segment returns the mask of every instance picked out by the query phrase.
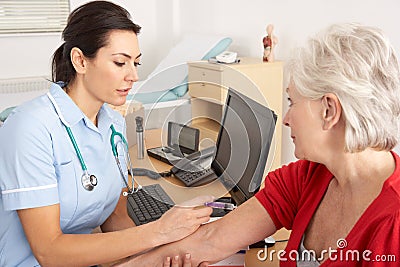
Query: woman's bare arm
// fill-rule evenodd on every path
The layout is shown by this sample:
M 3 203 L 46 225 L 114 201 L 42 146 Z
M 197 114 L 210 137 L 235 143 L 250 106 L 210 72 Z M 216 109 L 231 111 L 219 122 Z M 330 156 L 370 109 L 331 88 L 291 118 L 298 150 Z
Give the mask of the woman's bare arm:
M 221 260 L 233 254 L 247 246 L 273 234 L 277 230 L 270 216 L 256 198 L 253 198 L 248 201 L 221 219 L 211 223 L 203 225 L 193 234 L 180 241 L 160 247 L 148 253 L 141 255 L 126 262 L 120 266 L 135 266 L 139 263 L 145 266 L 161 266 L 166 257 L 173 257 L 178 254 L 182 260 L 186 253 L 190 253 L 192 260 L 192 266 L 196 266 L 204 261 L 213 262 Z

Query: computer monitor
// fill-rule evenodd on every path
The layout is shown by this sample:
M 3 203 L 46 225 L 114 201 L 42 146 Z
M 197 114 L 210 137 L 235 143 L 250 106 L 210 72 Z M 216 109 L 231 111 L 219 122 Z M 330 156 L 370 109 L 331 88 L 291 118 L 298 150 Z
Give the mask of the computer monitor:
M 211 166 L 217 176 L 227 189 L 235 203 L 239 205 L 250 198 L 259 190 L 263 176 L 271 144 L 277 118 L 277 115 L 267 107 L 262 105 L 255 101 L 231 88 L 229 88 L 222 118 L 220 131 L 218 136 L 216 154 Z

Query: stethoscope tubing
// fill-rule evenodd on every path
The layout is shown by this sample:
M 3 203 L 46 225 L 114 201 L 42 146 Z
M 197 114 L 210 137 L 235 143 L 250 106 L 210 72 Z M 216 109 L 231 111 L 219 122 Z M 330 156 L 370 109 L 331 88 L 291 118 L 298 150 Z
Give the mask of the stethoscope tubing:
M 81 153 L 75 139 L 70 127 L 70 124 L 66 121 L 61 112 L 58 105 L 55 100 L 53 96 L 48 91 L 47 95 L 56 110 L 56 112 L 60 120 L 64 125 L 76 153 L 80 163 L 83 171 L 86 172 L 87 172 L 87 167 L 84 161 Z
M 131 194 L 134 192 L 136 192 L 142 188 L 139 184 L 136 188 L 134 183 L 135 183 L 133 175 L 132 176 L 132 189 L 129 185 L 128 180 L 125 174 L 123 171 L 120 161 L 118 157 L 118 153 L 116 152 L 114 156 L 120 173 L 122 179 L 125 185 L 128 190 L 127 194 Z M 133 174 L 133 172 L 132 163 L 130 158 L 129 151 L 125 150 L 129 146 L 124 142 L 124 138 L 117 141 L 117 143 L 113 146 L 117 152 L 117 147 L 120 143 L 123 147 L 124 152 L 125 158 L 124 156 L 126 166 L 130 168 L 130 173 Z
M 81 154 L 75 139 L 70 128 L 70 127 L 65 126 L 67 132 L 69 136 L 74 148 L 79 160 L 83 171 L 87 171 L 87 167 L 83 159 L 82 154 Z
M 123 181 L 129 192 L 124 192 L 124 196 L 136 192 L 142 188 L 139 184 L 137 188 L 135 188 L 134 179 L 132 175 L 132 188 L 129 186 L 128 179 L 126 178 L 119 159 L 118 156 L 117 146 L 121 143 L 123 145 L 124 157 L 126 165 L 130 168 L 131 174 L 133 174 L 133 170 L 131 161 L 128 149 L 128 144 L 126 140 L 122 134 L 116 131 L 113 125 L 111 124 L 110 128 L 112 132 L 111 134 L 110 141 L 113 155 L 114 155 L 120 174 Z M 59 107 L 56 102 L 53 96 L 48 91 L 47 95 L 52 103 L 61 122 L 63 123 L 76 153 L 82 169 L 83 171 L 83 177 L 88 177 L 92 176 L 88 173 L 87 167 L 85 163 L 82 155 L 73 134 L 69 123 L 65 119 L 62 114 Z M 89 185 L 89 187 L 82 182 L 83 187 L 90 192 L 97 184 L 97 178 L 93 176 L 96 180 L 96 183 Z M 115 144 L 114 140 L 117 135 L 120 139 Z

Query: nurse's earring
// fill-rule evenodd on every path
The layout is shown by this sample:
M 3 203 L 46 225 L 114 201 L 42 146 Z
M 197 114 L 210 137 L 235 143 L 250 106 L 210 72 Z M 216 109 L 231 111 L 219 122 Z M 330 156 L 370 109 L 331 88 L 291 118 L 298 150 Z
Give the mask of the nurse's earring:
M 92 191 L 97 184 L 97 179 L 95 175 L 89 175 L 87 172 L 83 174 L 81 178 L 82 186 L 88 191 Z

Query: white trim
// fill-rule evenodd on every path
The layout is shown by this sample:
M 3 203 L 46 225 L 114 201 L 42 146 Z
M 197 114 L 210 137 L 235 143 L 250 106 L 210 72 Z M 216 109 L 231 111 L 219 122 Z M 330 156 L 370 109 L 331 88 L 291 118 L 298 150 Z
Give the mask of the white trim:
M 67 122 L 63 116 L 59 107 L 53 96 L 52 96 L 50 92 L 47 92 L 47 95 L 56 110 L 56 112 L 59 117 L 61 121 L 65 126 L 70 128 L 70 126 L 68 122 Z
M 144 109 L 156 109 L 173 107 L 183 105 L 191 103 L 189 99 L 183 99 L 183 98 L 181 99 L 173 100 L 154 103 L 143 104 Z
M 53 188 L 57 187 L 57 183 L 54 184 L 42 186 L 31 187 L 25 188 L 13 189 L 2 191 L 2 195 L 13 193 L 15 193 L 31 191 L 41 190 Z

